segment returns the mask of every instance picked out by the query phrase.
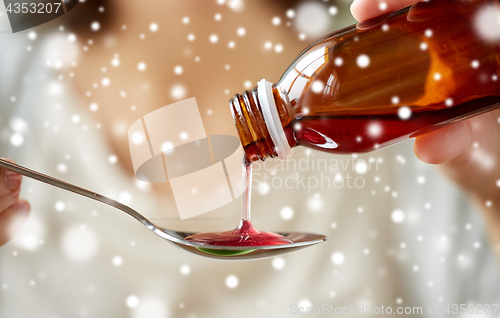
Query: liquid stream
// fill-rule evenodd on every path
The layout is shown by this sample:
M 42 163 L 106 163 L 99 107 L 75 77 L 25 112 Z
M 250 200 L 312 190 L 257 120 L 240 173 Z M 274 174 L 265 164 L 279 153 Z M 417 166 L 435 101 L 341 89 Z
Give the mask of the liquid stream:
M 237 228 L 231 231 L 222 232 L 200 233 L 194 234 L 185 238 L 186 241 L 201 243 L 205 245 L 230 246 L 250 246 L 281 245 L 294 243 L 292 241 L 279 234 L 268 232 L 261 232 L 254 228 L 250 220 L 251 210 L 251 193 L 252 171 L 252 164 L 245 159 L 243 164 L 245 169 L 244 178 L 244 183 L 246 186 L 245 192 L 243 194 L 242 203 L 241 220 Z

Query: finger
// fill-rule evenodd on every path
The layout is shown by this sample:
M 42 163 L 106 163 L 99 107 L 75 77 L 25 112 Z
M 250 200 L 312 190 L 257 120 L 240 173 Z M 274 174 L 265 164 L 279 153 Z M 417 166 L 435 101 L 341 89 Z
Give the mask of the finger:
M 5 210 L 12 205 L 16 203 L 19 199 L 19 191 L 17 191 L 17 192 L 11 195 L 2 197 L 0 199 L 0 211 L 4 211 Z
M 22 227 L 28 217 L 30 209 L 30 204 L 26 201 L 21 199 L 2 212 L 0 212 L 0 246 L 1 246 L 10 240 Z
M 0 197 L 9 196 L 19 191 L 21 186 L 22 180 L 22 176 L 14 172 L 4 169 L 0 169 Z M 15 162 L 9 159 L 1 158 L 3 159 L 14 163 Z
M 417 2 L 417 0 L 354 0 L 351 6 L 351 12 L 355 19 L 362 21 L 370 19 L 378 16 L 385 13 L 390 12 L 396 11 L 411 5 Z
M 463 151 L 469 147 L 471 142 L 471 129 L 468 122 L 458 122 L 435 131 L 430 132 L 421 136 L 417 137 L 414 146 L 414 150 L 417 157 L 425 163 L 436 164 L 444 163 L 453 159 L 460 155 Z

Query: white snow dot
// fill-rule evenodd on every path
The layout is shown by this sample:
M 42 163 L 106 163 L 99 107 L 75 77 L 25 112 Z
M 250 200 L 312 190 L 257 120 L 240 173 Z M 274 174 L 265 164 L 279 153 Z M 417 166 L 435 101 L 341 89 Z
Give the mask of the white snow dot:
M 342 265 L 344 263 L 345 259 L 345 257 L 343 253 L 341 252 L 334 252 L 331 257 L 331 260 L 334 265 Z
M 67 36 L 67 40 L 70 42 L 75 42 L 76 40 L 76 35 L 72 33 Z
M 33 40 L 35 40 L 37 37 L 37 33 L 33 31 L 30 31 L 28 34 L 28 39 Z
M 56 211 L 60 212 L 64 211 L 66 207 L 65 203 L 61 201 L 58 201 L 55 203 L 55 207 Z
M 313 1 L 302 1 L 296 8 L 296 15 L 294 23 L 295 28 L 301 33 L 311 36 L 316 37 L 327 32 L 329 28 L 331 28 L 332 19 L 327 10 L 324 4 L 319 2 Z
M 118 67 L 120 65 L 120 61 L 118 57 L 114 57 L 111 61 L 111 65 L 114 67 Z
M 131 137 L 132 143 L 139 145 L 143 143 L 145 138 L 145 135 L 141 132 L 134 132 Z
M 186 93 L 186 89 L 183 85 L 179 84 L 175 85 L 174 85 L 171 90 L 171 95 L 175 100 L 179 100 L 185 97 Z
M 286 11 L 286 15 L 289 19 L 290 17 L 290 19 L 295 17 L 295 11 L 292 9 L 290 9 Z
M 485 5 L 480 8 L 475 15 L 474 20 L 474 26 L 475 30 L 482 39 L 486 41 L 493 42 L 500 40 L 500 9 L 497 5 L 491 4 L 489 5 Z
M 75 114 L 75 116 L 74 114 L 71 118 L 71 121 L 74 123 L 79 123 L 80 121 L 80 116 Z
M 285 260 L 281 257 L 275 257 L 277 258 L 273 258 L 272 263 L 273 268 L 277 270 L 280 270 L 284 268 L 285 266 Z
M 172 143 L 168 141 L 164 142 L 163 142 L 161 146 L 161 151 L 163 152 L 167 152 L 171 153 L 171 152 L 174 148 L 174 147 L 173 143 Z
M 183 67 L 179 65 L 178 65 L 174 67 L 174 73 L 178 75 L 179 75 L 183 73 Z
M 424 51 L 428 49 L 428 47 L 427 43 L 423 42 L 421 42 L 419 48 L 420 46 L 420 50 Z
M 342 66 L 343 64 L 343 59 L 340 57 L 336 57 L 334 60 L 334 64 L 337 66 Z
M 217 13 L 214 15 L 214 19 L 217 21 L 221 21 L 222 17 L 223 16 L 219 13 Z
M 120 256 L 114 256 L 112 260 L 112 262 L 114 266 L 119 267 L 123 264 L 123 258 Z
M 63 173 L 67 172 L 67 168 L 66 164 L 62 163 L 61 163 L 57 165 L 57 170 L 59 173 Z
M 276 44 L 274 48 L 274 51 L 277 53 L 281 53 L 283 50 L 283 45 L 281 44 Z
M 447 98 L 445 101 L 445 105 L 449 107 L 452 106 L 453 106 L 453 99 L 451 98 Z
M 479 67 L 479 61 L 475 60 L 474 59 L 471 63 L 471 67 L 475 69 Z
M 19 133 L 15 133 L 11 135 L 10 141 L 13 146 L 17 147 L 21 146 L 24 142 L 24 136 Z
M 210 34 L 209 40 L 210 42 L 215 44 L 216 43 L 218 42 L 218 36 L 216 34 L 212 34 L 211 36 Z
M 368 165 L 365 160 L 361 159 L 357 161 L 355 165 L 355 171 L 359 174 L 365 174 L 368 170 Z
M 152 32 L 157 32 L 159 28 L 158 24 L 156 23 L 151 23 L 149 26 L 149 30 Z
M 399 210 L 394 210 L 391 215 L 391 218 L 394 223 L 400 223 L 404 221 L 405 217 L 405 215 L 403 211 Z
M 189 24 L 190 20 L 190 18 L 186 16 L 182 18 L 182 23 L 185 24 Z
M 383 11 L 387 10 L 388 6 L 386 2 L 380 2 L 379 4 L 379 8 L 382 12 Z
M 98 239 L 96 234 L 91 230 L 83 226 L 75 226 L 65 231 L 62 237 L 62 248 L 66 256 L 70 259 L 74 261 L 86 261 L 92 258 L 95 254 L 97 250 L 98 246 Z
M 316 211 L 320 210 L 323 206 L 323 202 L 320 197 L 319 194 L 316 194 L 313 198 L 309 199 L 308 204 L 308 206 L 312 211 Z
M 248 89 L 251 88 L 252 84 L 253 83 L 249 80 L 248 80 L 244 82 L 244 87 Z
M 306 308 L 312 308 L 312 304 L 310 300 L 306 299 L 303 299 L 298 302 L 298 306 L 299 308 L 303 308 L 303 310 L 306 310 Z
M 496 182 L 496 186 L 500 188 L 500 180 L 499 178 Z
M 394 106 L 395 105 L 399 104 L 400 100 L 398 96 L 394 96 L 391 98 L 391 102 Z
M 323 92 L 324 84 L 320 80 L 316 80 L 312 83 L 311 88 L 314 93 L 321 93 Z
M 329 14 L 333 16 L 337 15 L 338 11 L 337 7 L 333 6 L 331 6 L 328 11 L 329 11 Z
M 264 49 L 269 50 L 271 49 L 273 45 L 272 46 L 272 42 L 268 41 L 267 40 L 264 44 Z
M 180 267 L 180 273 L 183 275 L 188 275 L 190 273 L 191 269 L 189 265 L 185 264 Z
M 132 196 L 129 192 L 125 191 L 121 192 L 118 198 L 118 201 L 122 203 L 123 204 L 129 204 L 132 200 Z
M 434 32 L 430 29 L 426 29 L 424 33 L 426 37 L 432 37 L 433 33 Z
M 406 120 L 410 118 L 412 113 L 410 108 L 406 106 L 403 106 L 399 108 L 398 113 L 399 118 L 403 120 Z
M 434 80 L 438 81 L 441 80 L 442 77 L 440 73 L 436 72 L 433 76 Z
M 356 61 L 358 66 L 361 68 L 365 68 L 369 66 L 370 62 L 370 60 L 369 56 L 365 54 L 362 54 L 358 56 Z
M 379 137 L 382 132 L 382 126 L 378 123 L 370 123 L 368 127 L 368 134 L 372 137 Z
M 108 158 L 108 162 L 112 164 L 115 164 L 116 163 L 118 159 L 116 155 L 112 154 L 114 155 L 110 155 Z
M 138 297 L 134 295 L 131 295 L 126 298 L 126 304 L 129 308 L 133 309 L 138 307 L 139 303 L 140 302 Z
M 225 280 L 225 285 L 226 283 L 227 288 L 231 289 L 235 289 L 238 285 L 239 284 L 239 280 L 237 276 L 233 275 L 228 275 Z
M 105 85 L 105 87 L 110 85 L 110 79 L 106 77 L 104 77 L 103 79 L 102 77 L 101 83 L 104 87 Z
M 246 29 L 243 27 L 239 27 L 237 30 L 237 35 L 240 36 L 244 36 L 246 33 Z
M 236 45 L 234 41 L 229 41 L 228 43 L 228 47 L 231 49 L 233 49 Z
M 230 9 L 234 11 L 239 12 L 243 10 L 245 6 L 244 5 L 244 1 L 242 0 L 229 0 L 227 4 Z
M 282 22 L 281 21 L 280 17 L 276 16 L 272 18 L 272 24 L 277 26 L 278 25 Z
M 189 33 L 187 39 L 188 37 L 188 41 L 194 41 L 195 39 L 195 35 L 191 33 Z
M 91 23 L 91 30 L 94 31 L 98 31 L 100 28 L 100 23 L 96 21 L 95 21 Z
M 12 129 L 14 132 L 21 133 L 26 133 L 29 129 L 27 122 L 23 119 L 19 117 L 15 116 L 17 117 L 12 117 L 10 121 L 10 125 Z
M 145 71 L 147 66 L 146 67 L 146 63 L 142 62 L 139 62 L 137 66 L 137 69 L 142 72 L 143 71 Z
M 97 103 L 92 103 L 89 105 L 89 109 L 93 112 L 96 112 L 98 109 L 99 108 Z
M 150 296 L 141 300 L 140 303 L 136 309 L 132 313 L 132 318 L 165 318 L 170 317 L 168 307 L 164 303 L 164 299 L 157 296 Z
M 418 176 L 417 178 L 417 182 L 420 184 L 424 184 L 426 182 L 426 178 L 423 176 Z
M 288 206 L 286 206 L 282 208 L 280 212 L 280 215 L 283 220 L 289 220 L 293 218 L 294 214 L 294 212 L 292 208 Z
M 179 135 L 179 138 L 182 140 L 187 140 L 189 136 L 188 133 L 183 131 L 183 133 L 182 131 Z
M 259 194 L 264 195 L 268 194 L 270 190 L 270 187 L 268 183 L 264 182 L 263 182 L 259 184 L 258 190 Z

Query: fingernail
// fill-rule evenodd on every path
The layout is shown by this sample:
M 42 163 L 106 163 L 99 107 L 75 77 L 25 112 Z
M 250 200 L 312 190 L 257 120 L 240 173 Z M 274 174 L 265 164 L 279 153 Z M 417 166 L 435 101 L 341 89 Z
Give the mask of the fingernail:
M 4 171 L 4 175 L 5 185 L 8 190 L 12 191 L 16 191 L 20 188 L 22 180 L 22 179 L 21 175 L 11 171 Z

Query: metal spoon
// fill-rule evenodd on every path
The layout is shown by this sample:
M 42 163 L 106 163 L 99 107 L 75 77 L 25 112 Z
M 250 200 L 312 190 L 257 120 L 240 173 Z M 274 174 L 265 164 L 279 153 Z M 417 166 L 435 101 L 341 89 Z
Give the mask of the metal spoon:
M 184 238 L 194 233 L 179 232 L 158 227 L 142 215 L 133 209 L 119 202 L 99 194 L 60 180 L 8 161 L 0 158 L 0 167 L 54 186 L 98 201 L 116 208 L 126 213 L 134 218 L 156 234 L 183 250 L 206 258 L 222 260 L 252 260 L 273 257 L 301 249 L 322 242 L 326 240 L 326 236 L 316 234 L 302 233 L 279 233 L 293 242 L 292 244 L 260 246 L 229 246 L 205 245 L 194 242 L 185 241 Z

